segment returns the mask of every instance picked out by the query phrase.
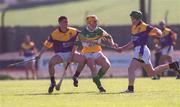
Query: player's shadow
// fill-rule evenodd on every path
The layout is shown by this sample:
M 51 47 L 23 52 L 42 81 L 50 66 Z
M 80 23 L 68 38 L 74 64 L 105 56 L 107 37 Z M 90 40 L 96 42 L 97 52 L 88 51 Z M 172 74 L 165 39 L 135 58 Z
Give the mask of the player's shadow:
M 20 94 L 15 94 L 15 96 L 36 96 L 49 95 L 65 95 L 78 94 L 97 94 L 95 95 L 102 94 L 120 94 L 120 92 L 116 92 L 102 93 L 94 91 L 89 91 L 87 92 L 62 92 L 49 94 L 47 93 L 34 93 Z
M 88 92 L 62 92 L 49 94 L 47 93 L 34 93 L 20 94 L 16 94 L 16 96 L 34 96 L 47 95 L 59 95 L 68 94 L 66 95 L 75 94 L 91 94 L 95 93 L 93 94 L 98 93 L 94 91 L 90 91 Z

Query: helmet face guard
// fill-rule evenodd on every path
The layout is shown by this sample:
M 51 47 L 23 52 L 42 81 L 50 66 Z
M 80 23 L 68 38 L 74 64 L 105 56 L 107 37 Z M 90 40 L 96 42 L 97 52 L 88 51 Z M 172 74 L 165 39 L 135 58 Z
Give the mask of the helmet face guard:
M 137 20 L 141 20 L 143 16 L 141 12 L 139 11 L 132 11 L 130 14 L 130 16 Z

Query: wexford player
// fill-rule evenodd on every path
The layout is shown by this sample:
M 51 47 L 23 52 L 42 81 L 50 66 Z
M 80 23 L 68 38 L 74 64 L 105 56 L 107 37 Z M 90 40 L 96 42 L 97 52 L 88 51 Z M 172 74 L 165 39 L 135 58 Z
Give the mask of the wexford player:
M 49 63 L 49 71 L 50 79 L 51 83 L 49 88 L 48 91 L 49 94 L 53 92 L 53 90 L 56 85 L 54 74 L 55 74 L 55 65 L 62 63 L 69 63 L 73 61 L 77 62 L 80 65 L 78 70 L 81 70 L 81 63 L 84 67 L 84 63 L 85 59 L 80 53 L 76 52 L 75 42 L 78 34 L 79 33 L 77 29 L 70 27 L 68 27 L 68 18 L 65 16 L 60 16 L 58 19 L 59 27 L 53 31 L 46 41 L 44 43 L 44 47 L 41 51 L 39 55 L 39 58 L 46 49 L 53 47 L 55 54 L 50 60 Z
M 166 27 L 166 24 L 164 20 L 159 23 L 159 27 L 162 32 L 162 35 L 161 40 L 160 38 L 158 42 L 157 40 L 156 46 L 157 46 L 161 49 L 159 49 L 161 54 L 160 57 L 159 63 L 162 64 L 167 63 L 165 62 L 172 63 L 173 59 L 171 58 L 173 58 L 174 46 L 176 43 L 177 38 L 177 34 L 170 29 L 171 28 Z M 180 78 L 178 74 L 177 76 L 177 79 Z
M 26 35 L 25 38 L 24 42 L 22 43 L 20 52 L 20 56 L 24 56 L 25 61 L 27 59 L 29 59 L 35 57 L 36 53 L 37 55 L 37 50 L 35 46 L 35 43 L 32 41 L 30 36 L 28 35 Z M 28 80 L 29 76 L 29 71 L 33 72 L 32 73 L 33 79 L 36 79 L 37 77 L 37 72 L 35 64 L 35 61 L 30 61 L 32 62 L 29 62 L 25 64 L 26 77 Z
M 123 92 L 128 93 L 133 93 L 134 91 L 135 73 L 136 69 L 141 66 L 147 71 L 149 77 L 150 76 L 151 76 L 162 73 L 163 72 L 167 69 L 172 69 L 178 72 L 180 72 L 179 69 L 179 63 L 177 62 L 173 62 L 168 64 L 160 65 L 154 68 L 152 67 L 151 60 L 151 56 L 149 48 L 147 46 L 148 37 L 150 36 L 156 38 L 160 38 L 162 34 L 161 30 L 158 29 L 147 24 L 142 21 L 142 13 L 139 11 L 132 11 L 130 14 L 132 25 L 131 32 L 132 36 L 132 40 L 125 45 L 121 47 L 119 47 L 118 51 L 121 52 L 127 50 L 131 48 L 134 48 L 134 57 L 131 62 L 128 68 L 128 81 L 129 81 L 127 90 Z

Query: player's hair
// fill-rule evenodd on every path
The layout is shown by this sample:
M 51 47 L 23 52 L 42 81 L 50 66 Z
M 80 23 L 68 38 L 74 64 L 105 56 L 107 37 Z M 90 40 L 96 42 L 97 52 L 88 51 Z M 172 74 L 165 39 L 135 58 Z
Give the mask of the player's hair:
M 96 15 L 88 15 L 86 18 L 86 20 L 87 24 L 92 22 L 93 21 L 97 21 L 98 19 Z
M 138 20 L 141 20 L 143 16 L 141 12 L 142 11 L 132 11 L 130 14 L 130 16 Z
M 66 16 L 59 16 L 58 21 L 59 22 L 60 22 L 64 19 L 68 19 L 67 18 Z

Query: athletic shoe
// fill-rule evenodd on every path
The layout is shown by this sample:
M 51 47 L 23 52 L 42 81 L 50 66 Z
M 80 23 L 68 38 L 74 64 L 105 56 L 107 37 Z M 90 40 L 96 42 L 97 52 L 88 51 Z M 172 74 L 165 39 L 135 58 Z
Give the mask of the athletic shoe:
M 58 92 L 60 89 L 60 84 L 57 84 L 55 87 L 55 88 Z
M 78 78 L 74 76 L 73 77 L 73 83 L 74 87 L 78 87 Z
M 134 93 L 134 91 L 132 90 L 126 89 L 128 90 L 126 90 L 120 93 Z
M 53 92 L 54 88 L 56 85 L 55 84 L 51 84 L 48 90 L 48 93 L 51 94 Z
M 106 92 L 106 91 L 102 86 L 98 88 L 99 90 L 99 92 Z
M 179 64 L 176 60 L 176 62 L 174 62 L 170 64 L 169 65 L 170 69 L 171 69 L 175 70 L 179 75 L 180 73 Z
M 180 75 L 178 75 L 177 74 L 176 79 L 180 79 Z
M 160 76 L 154 76 L 150 79 L 155 80 L 160 80 Z

